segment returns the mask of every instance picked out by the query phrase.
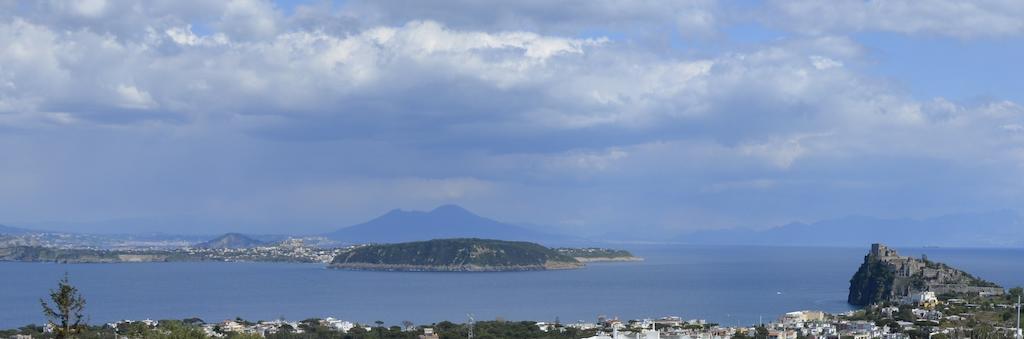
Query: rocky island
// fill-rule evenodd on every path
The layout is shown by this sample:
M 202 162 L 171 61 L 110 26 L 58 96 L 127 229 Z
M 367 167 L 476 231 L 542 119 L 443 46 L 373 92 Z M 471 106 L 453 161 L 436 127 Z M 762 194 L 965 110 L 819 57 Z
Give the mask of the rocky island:
M 931 292 L 937 295 L 951 294 L 1001 295 L 1005 293 L 1002 287 L 945 264 L 928 260 L 927 257 L 917 258 L 901 256 L 894 250 L 881 244 L 873 244 L 869 253 L 855 275 L 851 278 L 848 299 L 848 304 L 864 306 L 890 301 L 897 301 L 924 292 Z
M 582 263 L 573 257 L 535 243 L 471 238 L 458 238 L 363 246 L 338 255 L 330 265 L 330 268 L 364 270 L 407 271 L 460 272 L 530 271 L 535 270 L 570 269 L 583 267 Z

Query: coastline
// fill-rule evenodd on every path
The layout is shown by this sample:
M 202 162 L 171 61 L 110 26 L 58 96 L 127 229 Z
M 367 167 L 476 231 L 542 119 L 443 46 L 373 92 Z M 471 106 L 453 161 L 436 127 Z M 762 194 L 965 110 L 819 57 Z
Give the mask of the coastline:
M 614 262 L 637 262 L 646 260 L 642 257 L 630 256 L 632 257 L 575 257 L 576 260 L 582 263 L 591 263 Z
M 542 265 L 491 266 L 469 265 L 417 265 L 395 264 L 349 263 L 338 263 L 330 264 L 326 267 L 332 269 L 366 271 L 416 272 L 508 272 L 531 271 L 562 270 L 579 269 L 586 266 L 582 263 L 556 262 L 550 262 Z

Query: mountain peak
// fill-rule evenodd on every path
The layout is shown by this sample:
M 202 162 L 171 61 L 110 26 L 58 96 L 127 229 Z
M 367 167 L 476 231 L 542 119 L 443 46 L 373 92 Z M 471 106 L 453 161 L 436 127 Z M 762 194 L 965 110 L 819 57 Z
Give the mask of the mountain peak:
M 255 247 L 263 244 L 263 242 L 253 239 L 240 233 L 227 233 L 209 241 L 195 245 L 195 248 L 219 249 L 232 248 L 244 248 Z
M 437 207 L 430 211 L 431 214 L 468 214 L 475 215 L 475 214 L 464 208 L 458 205 L 452 204 L 444 204 L 446 205 L 441 205 Z
M 509 240 L 521 240 L 552 239 L 551 235 L 504 223 L 480 216 L 460 206 L 446 203 L 427 212 L 394 210 L 364 223 L 340 229 L 327 235 L 329 238 L 354 243 L 420 241 L 445 238 L 479 238 Z

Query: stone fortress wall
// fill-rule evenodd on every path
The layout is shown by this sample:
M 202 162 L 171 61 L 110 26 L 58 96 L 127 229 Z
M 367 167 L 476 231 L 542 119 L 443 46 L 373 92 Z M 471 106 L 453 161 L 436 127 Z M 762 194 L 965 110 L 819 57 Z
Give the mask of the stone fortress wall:
M 971 278 L 963 271 L 944 266 L 936 265 L 929 266 L 925 260 L 899 255 L 897 251 L 881 244 L 872 244 L 869 258 L 884 262 L 893 268 L 897 272 L 893 290 L 894 298 L 900 298 L 916 292 L 931 291 L 937 294 L 950 293 L 977 293 L 989 295 L 1001 295 L 1005 293 L 1004 289 L 1000 287 L 971 286 Z M 922 278 L 925 283 L 925 289 L 914 288 L 912 281 L 916 275 Z

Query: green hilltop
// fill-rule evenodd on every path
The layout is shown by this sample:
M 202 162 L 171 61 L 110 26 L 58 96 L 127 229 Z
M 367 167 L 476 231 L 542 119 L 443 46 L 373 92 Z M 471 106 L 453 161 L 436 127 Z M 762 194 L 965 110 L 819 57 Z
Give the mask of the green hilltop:
M 392 244 L 369 245 L 357 248 L 337 256 L 331 264 L 332 268 L 378 270 L 411 271 L 512 271 L 580 268 L 582 264 L 572 257 L 535 243 L 471 238 L 458 238 L 454 239 L 440 239 Z

